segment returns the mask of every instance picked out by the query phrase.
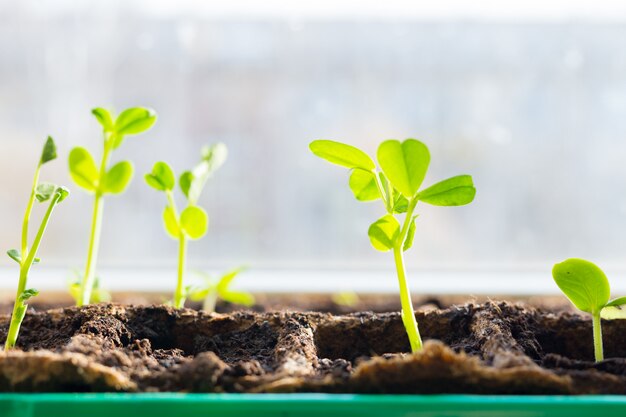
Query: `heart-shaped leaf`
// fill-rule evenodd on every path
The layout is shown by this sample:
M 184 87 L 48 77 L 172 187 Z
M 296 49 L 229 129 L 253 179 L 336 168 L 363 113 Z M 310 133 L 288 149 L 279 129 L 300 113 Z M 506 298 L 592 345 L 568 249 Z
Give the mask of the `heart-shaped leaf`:
M 315 140 L 309 144 L 310 149 L 315 155 L 332 163 L 351 169 L 359 168 L 368 171 L 372 171 L 376 168 L 374 163 L 368 155 L 359 149 L 353 146 L 338 142 L 329 140 Z
M 163 214 L 163 220 L 165 229 L 168 234 L 174 239 L 178 239 L 180 236 L 180 228 L 179 223 L 173 208 L 169 205 L 165 207 Z
M 189 192 L 191 188 L 191 186 L 194 180 L 194 176 L 192 172 L 190 171 L 186 171 L 182 173 L 179 179 L 179 185 L 183 193 L 188 199 L 189 201 Z
M 199 239 L 207 232 L 208 226 L 208 215 L 203 209 L 197 206 L 189 206 L 181 213 L 180 220 L 180 225 L 185 234 L 192 239 Z
M 102 127 L 105 132 L 110 132 L 114 130 L 114 126 L 115 124 L 112 117 L 111 113 L 107 109 L 101 108 L 92 108 L 92 113 L 96 118 Z
M 420 141 L 413 139 L 408 139 L 401 143 L 397 140 L 387 140 L 380 145 L 377 152 L 377 159 L 384 173 L 392 185 L 397 190 L 409 199 L 411 198 L 418 192 L 426 174 L 430 161 L 430 155 L 427 147 Z
M 145 175 L 145 180 L 148 185 L 155 189 L 159 191 L 170 191 L 174 189 L 175 183 L 175 176 L 172 170 L 168 164 L 164 162 L 155 163 L 151 172 Z
M 393 215 L 387 214 L 372 224 L 368 229 L 368 233 L 372 246 L 376 249 L 383 252 L 391 250 L 395 245 L 400 233 L 400 225 Z
M 468 175 L 460 175 L 445 180 L 435 184 L 428 188 L 418 193 L 417 198 L 421 201 L 432 205 L 441 206 L 459 206 L 471 203 L 475 197 L 476 191 L 474 187 L 472 177 Z
M 375 173 L 358 169 L 353 169 L 349 179 L 349 186 L 356 199 L 360 201 L 373 201 L 381 198 L 380 192 L 376 183 L 375 176 L 374 178 Z
M 76 184 L 87 191 L 93 192 L 98 188 L 99 173 L 94 160 L 90 153 L 84 148 L 80 147 L 76 147 L 70 152 L 69 159 L 69 168 L 72 179 Z
M 102 181 L 101 190 L 104 193 L 118 194 L 122 192 L 126 189 L 132 178 L 134 170 L 131 162 L 127 161 L 123 161 L 116 164 L 112 167 L 109 170 L 105 175 Z
M 608 280 L 606 276 L 602 270 L 594 264 L 588 261 L 575 258 L 571 258 L 554 266 L 552 271 L 553 277 L 557 285 L 567 297 L 579 310 L 594 314 L 600 312 L 609 300 L 610 294 L 610 288 Z
M 48 162 L 57 158 L 57 151 L 55 143 L 52 137 L 48 136 L 44 145 L 40 159 L 40 166 Z

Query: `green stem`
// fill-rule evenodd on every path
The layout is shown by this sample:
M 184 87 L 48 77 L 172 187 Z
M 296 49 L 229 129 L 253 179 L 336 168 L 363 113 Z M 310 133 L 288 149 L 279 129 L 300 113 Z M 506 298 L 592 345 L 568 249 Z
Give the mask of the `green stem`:
M 393 249 L 399 284 L 400 295 L 402 311 L 401 312 L 402 318 L 409 340 L 412 352 L 416 352 L 422 349 L 423 345 L 416 320 L 410 293 L 407 281 L 403 255 L 403 247 L 412 218 L 413 212 L 417 203 L 417 199 L 413 199 L 409 204 L 406 214 L 405 221 L 395 245 Z
M 203 306 L 202 309 L 206 312 L 215 312 L 216 305 L 218 297 L 217 289 L 212 291 L 209 291 L 203 302 Z
M 601 326 L 601 319 L 600 312 L 592 313 L 593 336 L 594 346 L 595 361 L 598 362 L 604 360 L 603 347 L 602 333 Z
M 33 181 L 31 192 L 26 209 L 23 221 L 22 230 L 21 253 L 22 259 L 28 256 L 28 235 L 29 221 L 33 206 L 36 194 L 36 190 L 38 185 L 39 176 L 40 172 L 41 164 L 39 164 L 36 169 Z
M 389 190 L 388 184 L 383 185 L 381 179 L 376 171 L 370 171 L 374 175 L 375 181 L 383 202 L 388 213 L 391 213 L 393 206 L 393 196 L 388 192 Z
M 86 263 L 85 270 L 81 283 L 80 295 L 77 301 L 77 306 L 82 306 L 90 303 L 95 279 L 96 264 L 97 260 L 101 231 L 103 202 L 101 192 L 99 188 L 103 177 L 106 175 L 106 169 L 112 146 L 112 136 L 106 132 L 104 150 L 100 166 L 98 188 L 95 193 L 89 244 Z
M 27 284 L 28 275 L 39 247 L 54 208 L 60 198 L 60 194 L 55 193 L 44 216 L 27 257 L 23 259 L 20 268 L 20 276 L 10 325 L 5 344 L 5 350 L 9 350 L 15 346 L 19 332 L 20 327 L 26 311 L 27 304 L 20 299 L 26 288 Z
M 185 235 L 181 231 L 179 238 L 179 244 L 178 267 L 178 273 L 177 284 L 174 296 L 174 308 L 183 308 L 184 306 L 186 296 L 184 292 L 184 278 L 186 255 L 186 239 Z

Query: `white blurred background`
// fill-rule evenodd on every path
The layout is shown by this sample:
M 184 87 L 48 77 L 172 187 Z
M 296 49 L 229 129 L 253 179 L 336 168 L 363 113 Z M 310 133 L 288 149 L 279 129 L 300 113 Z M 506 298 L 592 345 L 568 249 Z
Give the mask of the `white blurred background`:
M 348 173 L 311 156 L 307 144 L 317 138 L 341 140 L 374 152 L 381 139 L 416 137 L 430 145 L 432 161 L 425 185 L 461 173 L 473 174 L 478 192 L 474 204 L 461 208 L 420 207 L 415 247 L 407 254 L 411 285 L 416 291 L 457 293 L 556 292 L 550 273 L 552 264 L 570 256 L 590 258 L 606 269 L 616 290 L 626 290 L 626 5 L 607 1 L 509 1 L 499 2 L 329 1 L 158 1 L 0 0 L 0 248 L 8 249 L 19 245 L 21 221 L 34 169 L 45 135 L 53 135 L 60 148 L 60 159 L 44 168 L 42 179 L 69 185 L 73 195 L 56 210 L 40 251 L 43 262 L 33 273 L 33 284 L 41 288 L 63 288 L 72 268 L 82 269 L 87 247 L 92 199 L 71 183 L 67 171 L 67 154 L 73 145 L 87 146 L 99 159 L 102 143 L 99 127 L 89 112 L 94 107 L 151 106 L 160 116 L 150 133 L 127 139 L 112 160 L 132 159 L 136 175 L 126 194 L 106 199 L 99 267 L 105 286 L 121 289 L 168 289 L 174 286 L 177 244 L 166 236 L 160 223 L 165 198 L 147 187 L 142 178 L 156 160 L 168 160 L 179 173 L 197 162 L 201 145 L 221 140 L 230 148 L 229 160 L 207 186 L 200 202 L 210 212 L 210 234 L 189 246 L 189 268 L 215 271 L 246 263 L 252 269 L 239 280 L 239 287 L 255 290 L 393 291 L 396 287 L 392 256 L 373 251 L 366 234 L 368 225 L 384 213 L 380 203 L 363 204 L 354 200 L 347 186 Z M 7 256 L 0 261 L 0 288 L 14 288 L 18 272 Z M 34 214 L 33 224 L 38 224 L 42 209 Z

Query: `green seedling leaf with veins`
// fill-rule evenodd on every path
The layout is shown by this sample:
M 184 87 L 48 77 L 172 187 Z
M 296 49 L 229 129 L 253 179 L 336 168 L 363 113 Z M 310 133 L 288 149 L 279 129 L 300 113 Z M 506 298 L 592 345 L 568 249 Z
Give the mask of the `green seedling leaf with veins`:
M 430 164 L 430 154 L 426 145 L 416 139 L 408 139 L 402 142 L 395 140 L 387 140 L 380 144 L 377 153 L 377 158 L 381 171 L 378 170 L 373 160 L 364 152 L 350 145 L 328 140 L 315 140 L 310 145 L 311 151 L 318 157 L 351 170 L 348 184 L 356 199 L 360 201 L 372 201 L 381 200 L 387 213 L 370 225 L 368 233 L 372 246 L 379 251 L 393 251 L 400 291 L 403 321 L 413 353 L 423 347 L 414 313 L 405 271 L 403 253 L 412 246 L 416 229 L 415 220 L 418 216 L 414 214 L 418 202 L 439 206 L 459 206 L 471 203 L 476 193 L 471 175 L 456 176 L 440 182 L 422 190 L 421 187 Z
M 227 156 L 227 148 L 223 143 L 203 147 L 201 161 L 193 170 L 184 172 L 179 179 L 179 186 L 187 201 L 187 205 L 180 214 L 177 208 L 173 192 L 176 185 L 176 177 L 170 166 L 164 162 L 156 162 L 151 172 L 145 175 L 145 180 L 148 185 L 156 190 L 165 193 L 167 200 L 167 204 L 163 212 L 163 224 L 168 235 L 179 242 L 178 265 L 178 277 L 172 305 L 177 308 L 183 308 L 189 289 L 184 285 L 187 239 L 195 240 L 199 239 L 207 233 L 209 220 L 207 213 L 197 203 L 202 190 L 207 181 L 220 166 L 224 163 Z
M 608 279 L 602 270 L 591 262 L 582 259 L 572 258 L 554 265 L 552 272 L 554 280 L 557 285 L 574 306 L 581 311 L 591 314 L 592 319 L 594 350 L 595 360 L 598 362 L 604 360 L 601 324 L 601 318 L 611 319 L 624 317 L 620 315 L 622 306 L 626 305 L 626 297 L 621 297 L 610 301 L 610 287 Z
M 81 277 L 79 295 L 76 299 L 76 304 L 80 306 L 88 304 L 93 301 L 96 266 L 102 222 L 103 197 L 112 194 L 120 194 L 128 187 L 133 175 L 133 164 L 128 161 L 121 161 L 109 168 L 109 162 L 112 152 L 120 146 L 127 137 L 145 132 L 151 128 L 155 122 L 157 117 L 154 111 L 148 108 L 137 107 L 126 109 L 115 118 L 108 110 L 102 108 L 93 109 L 92 113 L 101 126 L 103 133 L 103 152 L 98 166 L 93 157 L 87 149 L 80 147 L 72 149 L 69 156 L 69 169 L 72 180 L 87 192 L 94 195 L 94 202 L 87 256 L 84 275 Z
M 57 156 L 55 143 L 52 138 L 48 136 L 36 169 L 29 199 L 27 204 L 22 226 L 21 249 L 11 249 L 7 251 L 8 256 L 19 265 L 20 272 L 17 292 L 9 329 L 5 343 L 5 350 L 9 350 L 15 346 L 18 336 L 20 327 L 26 313 L 28 300 L 38 294 L 37 289 L 27 288 L 28 275 L 33 264 L 39 263 L 40 259 L 36 257 L 37 252 L 55 206 L 62 201 L 69 195 L 69 191 L 64 187 L 46 183 L 39 183 L 39 178 L 41 167 L 48 162 L 54 160 Z M 35 201 L 41 203 L 49 201 L 48 206 L 32 244 L 29 248 L 28 239 L 30 218 Z
M 189 297 L 192 301 L 203 301 L 202 309 L 207 312 L 214 312 L 218 299 L 235 304 L 242 305 L 248 307 L 254 305 L 255 299 L 253 295 L 247 292 L 231 290 L 231 285 L 234 280 L 240 273 L 247 268 L 240 267 L 227 272 L 218 279 L 214 279 L 209 275 L 204 273 L 200 273 L 204 278 L 204 284 L 190 288 Z

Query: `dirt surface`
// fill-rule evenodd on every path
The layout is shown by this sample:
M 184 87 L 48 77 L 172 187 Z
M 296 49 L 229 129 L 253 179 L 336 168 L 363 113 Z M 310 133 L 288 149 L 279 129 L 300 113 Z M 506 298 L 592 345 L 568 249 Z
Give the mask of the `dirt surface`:
M 189 309 L 178 310 L 163 306 L 138 307 L 109 304 L 29 312 L 24 320 L 17 350 L 0 353 L 0 391 L 40 392 L 137 391 L 238 392 L 308 392 L 538 394 L 626 394 L 626 321 L 603 321 L 606 361 L 593 363 L 591 323 L 588 318 L 565 312 L 553 313 L 520 304 L 488 302 L 483 304 L 473 303 L 441 309 L 428 307 L 415 313 L 426 341 L 424 351 L 411 355 L 399 314 L 363 312 L 344 315 L 287 311 L 273 312 L 237 312 L 226 314 L 209 314 Z M 4 341 L 9 322 L 7 314 L 0 317 L 0 341 Z

